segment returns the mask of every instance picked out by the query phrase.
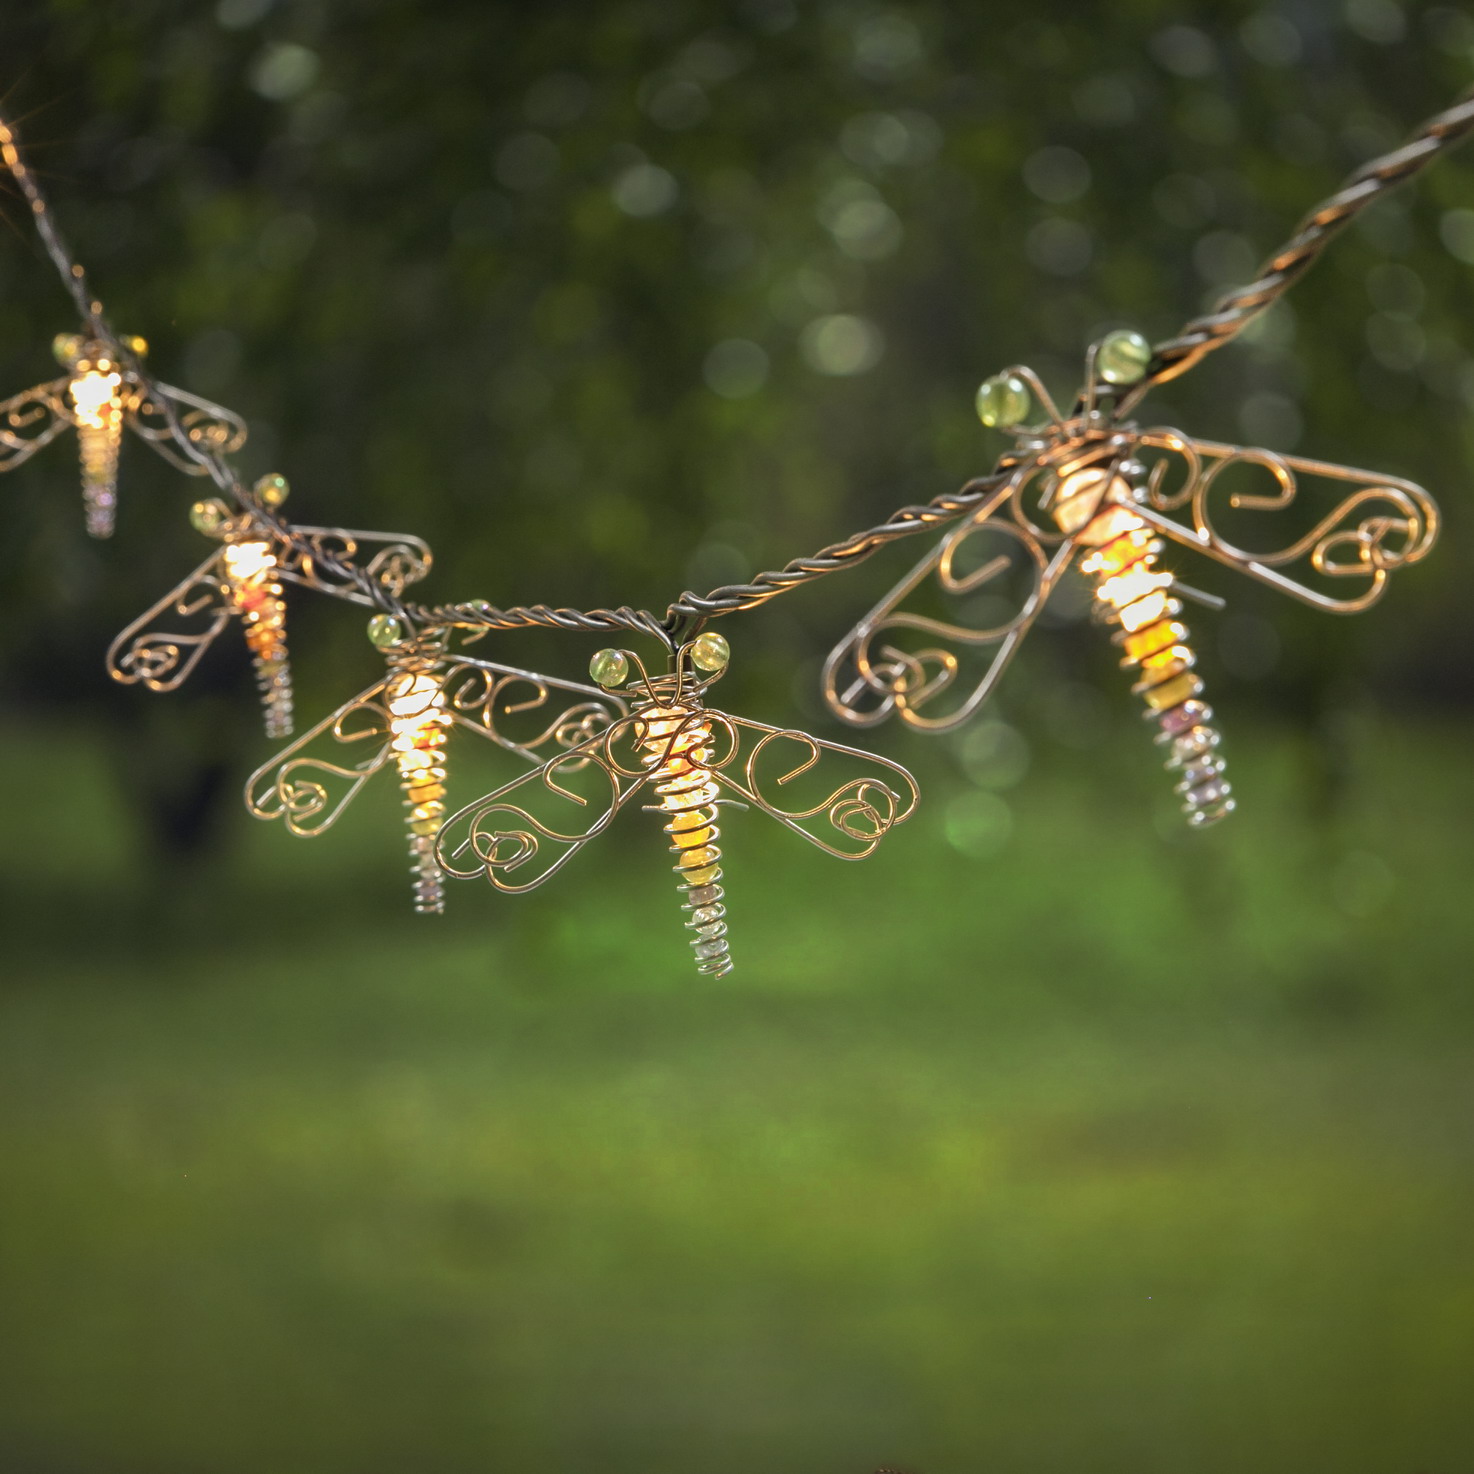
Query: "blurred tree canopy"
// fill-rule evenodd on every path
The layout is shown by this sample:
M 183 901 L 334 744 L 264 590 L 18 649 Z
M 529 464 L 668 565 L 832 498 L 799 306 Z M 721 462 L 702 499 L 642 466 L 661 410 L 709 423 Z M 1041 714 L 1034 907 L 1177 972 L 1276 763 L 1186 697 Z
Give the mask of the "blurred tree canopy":
M 1022 359 L 1068 394 L 1087 341 L 1114 324 L 1162 337 L 1253 267 L 1344 174 L 1459 93 L 1474 61 L 1474 22 L 1462 8 L 1368 0 L 1327 3 L 959 6 L 936 3 L 656 0 L 530 8 L 462 0 L 219 0 L 216 4 L 3 0 L 8 107 L 118 328 L 146 335 L 159 376 L 230 405 L 251 421 L 246 472 L 284 471 L 303 521 L 418 532 L 437 552 L 426 598 L 650 606 L 779 564 L 986 470 L 1002 446 L 978 425 L 970 401 L 979 378 Z M 1365 620 L 1325 621 L 1236 580 L 1206 580 L 1234 601 L 1219 627 L 1213 681 L 1313 726 L 1368 685 L 1464 699 L 1474 614 L 1461 571 L 1474 383 L 1474 168 L 1456 155 L 1368 215 L 1254 332 L 1149 402 L 1148 416 L 1193 432 L 1402 472 L 1445 496 L 1449 542 Z M 202 556 L 182 514 L 196 488 L 129 443 L 114 542 L 87 544 L 65 443 L 0 481 L 13 551 L 0 584 L 4 700 L 111 712 L 157 793 L 184 810 L 218 789 L 255 736 L 244 657 L 215 652 L 191 694 L 159 699 L 109 688 L 100 661 L 110 636 Z M 735 680 L 773 716 L 810 705 L 817 658 L 925 544 L 920 540 L 724 628 L 740 653 Z M 20 232 L 0 245 L 0 381 L 10 393 L 50 376 L 49 338 L 73 324 L 12 194 L 4 208 Z M 297 598 L 291 620 L 306 717 L 343 699 L 375 669 L 357 612 Z M 503 658 L 576 674 L 593 648 L 580 638 L 507 635 L 486 644 Z M 1036 636 L 1035 668 L 1062 660 L 1109 681 L 1098 642 L 1066 629 Z

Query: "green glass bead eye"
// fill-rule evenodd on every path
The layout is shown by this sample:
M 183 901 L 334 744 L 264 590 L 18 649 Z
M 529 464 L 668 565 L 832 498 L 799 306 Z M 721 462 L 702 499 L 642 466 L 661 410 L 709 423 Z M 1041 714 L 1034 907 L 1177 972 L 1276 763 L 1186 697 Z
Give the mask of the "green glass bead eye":
M 624 683 L 629 673 L 629 660 L 622 651 L 610 647 L 596 652 L 590 661 L 589 670 L 591 678 L 600 686 L 610 690 Z
M 383 650 L 391 649 L 403 643 L 407 637 L 403 622 L 397 616 L 386 614 L 377 614 L 368 621 L 367 630 L 369 640 L 377 648 Z
M 272 473 L 262 477 L 255 483 L 254 492 L 262 504 L 270 508 L 280 507 L 288 497 L 290 489 L 287 479 L 280 474 Z
M 1111 385 L 1124 385 L 1136 383 L 1142 378 L 1152 357 L 1152 349 L 1146 338 L 1135 331 L 1122 329 L 1107 334 L 1098 345 L 1096 356 L 1096 369 L 1100 378 Z
M 999 374 L 984 381 L 977 392 L 976 405 L 978 416 L 983 424 L 991 428 L 1004 428 L 1023 423 L 1030 410 L 1031 396 L 1027 385 L 1015 375 Z
M 209 537 L 221 537 L 230 519 L 230 510 L 224 502 L 216 498 L 212 498 L 195 502 L 188 513 L 191 526 L 197 531 Z
M 713 673 L 723 670 L 730 661 L 730 647 L 727 640 L 719 634 L 712 632 L 700 634 L 690 646 L 692 661 L 699 669 L 709 673 Z
M 55 336 L 52 343 L 52 350 L 55 357 L 62 366 L 70 368 L 81 355 L 85 346 L 85 340 L 81 335 L 73 333 L 62 333 Z

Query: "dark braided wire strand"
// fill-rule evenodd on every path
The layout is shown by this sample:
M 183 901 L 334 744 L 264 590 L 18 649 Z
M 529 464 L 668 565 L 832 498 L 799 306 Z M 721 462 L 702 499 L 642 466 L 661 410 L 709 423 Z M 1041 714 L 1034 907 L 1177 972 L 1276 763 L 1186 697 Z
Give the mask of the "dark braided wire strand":
M 749 583 L 720 586 L 703 596 L 688 591 L 668 607 L 664 617 L 626 607 L 586 611 L 537 605 L 500 609 L 485 600 L 434 606 L 403 602 L 363 570 L 314 548 L 310 554 L 382 609 L 417 624 L 489 629 L 547 628 L 597 632 L 628 629 L 668 641 L 685 624 L 755 608 L 782 593 L 858 564 L 883 547 L 965 516 L 1008 477 L 1008 466 L 924 504 L 901 507 L 883 523 L 773 570 L 758 573 Z M 1474 131 L 1474 95 L 1424 122 L 1408 143 L 1357 168 L 1338 192 L 1309 211 L 1286 243 L 1268 259 L 1255 281 L 1222 297 L 1211 313 L 1190 320 L 1177 336 L 1156 345 L 1146 376 L 1130 397 L 1135 400 L 1150 387 L 1180 375 L 1228 341 L 1289 290 L 1353 217 Z M 13 128 L 0 120 L 0 155 L 27 200 L 41 240 L 84 319 L 98 335 L 108 334 L 100 302 L 91 296 L 82 267 L 73 260 L 53 222 L 46 200 L 19 154 Z M 222 456 L 192 440 L 171 404 L 125 347 L 126 360 L 165 417 L 172 437 L 184 453 L 205 468 L 217 485 L 291 545 L 304 546 L 293 530 L 241 484 Z M 342 590 L 321 590 L 346 598 Z
M 1313 209 L 1298 223 L 1290 239 L 1264 263 L 1256 280 L 1223 296 L 1209 313 L 1190 320 L 1176 337 L 1157 344 L 1144 381 L 1146 385 L 1165 382 L 1187 371 L 1209 353 L 1228 342 L 1284 294 L 1314 264 L 1333 239 L 1364 209 L 1418 172 L 1474 130 L 1474 95 L 1467 95 L 1459 103 L 1423 123 L 1408 143 L 1357 168 L 1338 191 Z

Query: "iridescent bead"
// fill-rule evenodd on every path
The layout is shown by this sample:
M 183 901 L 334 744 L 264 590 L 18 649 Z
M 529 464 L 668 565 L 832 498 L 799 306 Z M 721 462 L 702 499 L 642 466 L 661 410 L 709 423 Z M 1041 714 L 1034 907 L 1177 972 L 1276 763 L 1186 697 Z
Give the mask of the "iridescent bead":
M 692 662 L 700 669 L 709 673 L 713 673 L 723 670 L 730 661 L 730 647 L 727 640 L 721 635 L 713 632 L 700 634 L 690 646 Z
M 984 381 L 977 391 L 976 407 L 979 418 L 984 425 L 990 427 L 1008 427 L 1022 423 L 1030 411 L 1031 397 L 1027 386 L 1019 377 L 1008 374 L 998 374 Z
M 55 357 L 62 366 L 70 368 L 82 354 L 86 341 L 81 334 L 63 333 L 55 336 L 52 343 L 52 350 Z
M 198 532 L 211 537 L 219 537 L 230 519 L 230 510 L 218 497 L 199 501 L 193 504 L 188 515 L 191 526 Z
M 629 672 L 629 660 L 622 651 L 610 647 L 596 652 L 590 661 L 589 670 L 591 678 L 600 686 L 609 689 L 619 686 L 627 679 Z
M 274 508 L 281 506 L 288 497 L 290 489 L 287 479 L 278 473 L 271 473 L 260 478 L 255 484 L 254 491 L 257 498 L 265 507 Z
M 122 344 L 136 357 L 141 359 L 148 354 L 148 344 L 146 339 L 137 335 L 126 335 L 121 340 Z
M 1099 377 L 1109 384 L 1124 385 L 1135 383 L 1141 379 L 1152 356 L 1151 346 L 1145 337 L 1135 331 L 1122 329 L 1107 334 L 1097 346 L 1096 367 Z
M 368 621 L 367 632 L 370 641 L 377 649 L 386 650 L 396 647 L 405 641 L 406 633 L 403 622 L 396 616 L 382 613 L 374 616 Z

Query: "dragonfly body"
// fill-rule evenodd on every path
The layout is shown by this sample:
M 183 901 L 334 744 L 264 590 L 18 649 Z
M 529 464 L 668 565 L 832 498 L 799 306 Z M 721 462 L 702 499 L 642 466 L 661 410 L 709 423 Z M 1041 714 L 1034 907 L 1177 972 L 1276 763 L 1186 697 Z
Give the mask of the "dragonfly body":
M 665 692 L 636 698 L 632 710 L 643 725 L 639 748 L 656 803 L 647 806 L 663 818 L 684 900 L 698 972 L 720 977 L 731 971 L 720 857 L 718 815 L 719 787 L 710 767 L 716 748 L 716 735 L 697 695 L 677 696 L 666 681 Z
M 147 385 L 138 368 L 148 345 L 136 335 L 114 340 L 64 332 L 53 339 L 53 354 L 67 371 L 65 377 L 35 386 L 0 402 L 0 473 L 22 463 L 70 427 L 77 431 L 86 529 L 95 538 L 111 537 L 115 524 L 118 472 L 124 429 L 130 428 L 177 468 L 191 475 L 208 474 L 204 453 L 230 454 L 244 443 L 247 429 L 238 416 L 220 406 L 166 384 Z
M 443 870 L 457 878 L 483 877 L 502 892 L 519 893 L 541 885 L 605 830 L 624 806 L 643 794 L 644 807 L 660 817 L 670 843 L 697 970 L 716 978 L 732 972 L 720 847 L 719 806 L 728 804 L 762 811 L 831 855 L 851 861 L 869 856 L 889 831 L 912 814 L 919 794 L 913 777 L 897 764 L 858 750 L 731 715 L 706 705 L 706 691 L 725 671 L 729 653 L 722 637 L 706 633 L 673 649 L 669 671 L 652 677 L 632 651 L 604 650 L 594 656 L 590 674 L 607 690 L 623 688 L 630 711 L 599 734 L 448 817 L 437 838 L 436 855 Z M 776 801 L 770 794 L 832 759 L 862 768 L 858 775 L 809 801 Z M 760 770 L 776 763 L 776 778 Z
M 370 638 L 386 653 L 386 675 L 308 730 L 252 773 L 246 788 L 247 809 L 257 818 L 280 821 L 297 837 L 314 837 L 332 826 L 376 773 L 389 768 L 397 777 L 403 800 L 415 909 L 426 915 L 444 911 L 443 875 L 435 859 L 436 836 L 446 811 L 448 735 L 458 727 L 494 743 L 530 763 L 541 762 L 544 747 L 564 751 L 585 741 L 628 711 L 625 702 L 602 691 L 447 651 L 445 629 L 411 637 L 393 616 L 377 616 L 370 624 Z M 506 729 L 539 711 L 534 731 L 517 738 Z M 550 704 L 555 697 L 574 700 L 562 708 Z
M 1035 373 L 1021 365 L 994 377 L 979 394 L 980 415 L 1016 438 L 1016 448 L 1000 460 L 994 487 L 853 629 L 825 660 L 824 693 L 832 712 L 852 726 L 870 727 L 892 716 L 919 730 L 941 732 L 961 726 L 985 703 L 1072 562 L 1093 582 L 1095 617 L 1118 627 L 1115 639 L 1164 746 L 1190 824 L 1208 825 L 1234 809 L 1187 627 L 1180 620 L 1180 596 L 1217 606 L 1223 602 L 1189 588 L 1158 561 L 1168 542 L 1193 551 L 1324 612 L 1357 613 L 1379 600 L 1392 573 L 1425 557 L 1439 534 L 1439 510 L 1427 492 L 1406 479 L 1270 451 L 1195 440 L 1169 428 L 1141 428 L 1124 417 L 1140 395 L 1096 368 L 1101 344 L 1087 355 L 1086 387 L 1070 417 L 1062 416 Z M 1272 520 L 1294 508 L 1302 488 L 1314 495 L 1334 487 L 1337 499 L 1300 534 L 1287 539 Z M 1247 549 L 1222 530 L 1224 508 L 1269 528 L 1269 548 Z M 990 618 L 1006 572 L 1025 571 L 1028 590 L 1002 618 Z M 938 617 L 913 600 L 928 593 L 963 602 L 956 618 Z M 962 666 L 971 651 L 984 656 L 983 670 L 968 690 Z M 1048 417 L 1038 425 L 1023 424 L 1032 391 Z M 980 545 L 995 554 L 967 570 Z M 1140 338 L 1140 366 L 1151 354 Z

